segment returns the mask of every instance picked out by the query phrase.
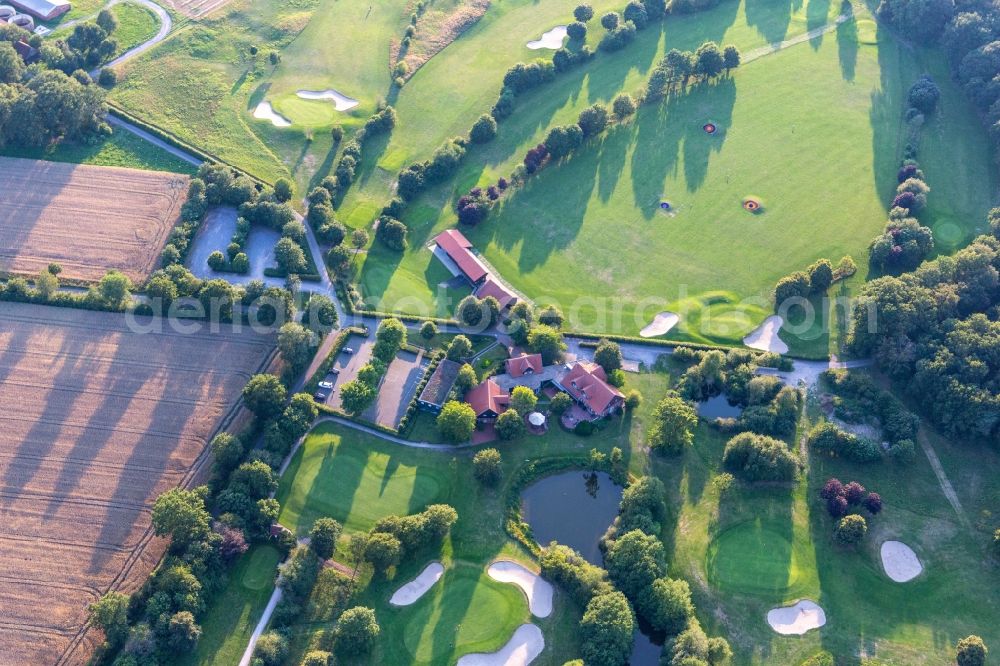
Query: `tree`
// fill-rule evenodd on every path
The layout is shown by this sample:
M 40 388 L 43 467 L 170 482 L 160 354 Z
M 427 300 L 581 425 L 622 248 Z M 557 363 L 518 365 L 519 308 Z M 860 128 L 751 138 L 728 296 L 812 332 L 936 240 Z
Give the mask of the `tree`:
M 488 486 L 494 486 L 498 484 L 502 477 L 502 462 L 500 452 L 494 448 L 488 448 L 477 452 L 473 458 L 473 470 L 475 478 L 481 483 Z
M 825 293 L 833 283 L 833 268 L 831 262 L 826 259 L 821 259 L 808 267 L 807 271 L 810 291 L 813 293 Z
M 340 389 L 341 403 L 344 410 L 351 414 L 360 414 L 372 404 L 377 396 L 377 390 L 372 386 L 366 382 L 356 379 L 343 384 Z
M 730 71 L 738 67 L 741 62 L 741 54 L 735 45 L 726 45 L 723 50 L 723 63 L 726 71 Z
M 855 544 L 861 541 L 867 533 L 867 523 L 862 516 L 855 514 L 851 514 L 841 518 L 836 527 L 835 532 L 836 539 L 841 543 L 847 545 Z
M 958 666 L 983 666 L 986 662 L 986 658 L 988 654 L 988 650 L 983 640 L 978 635 L 971 635 L 958 641 L 956 648 L 956 658 Z
M 618 343 L 605 339 L 601 339 L 594 353 L 594 362 L 599 365 L 609 374 L 622 368 L 622 363 L 623 359 L 620 347 Z
M 482 114 L 473 125 L 470 131 L 470 138 L 473 143 L 482 144 L 492 141 L 497 136 L 497 123 L 491 114 Z
M 35 290 L 39 297 L 46 301 L 50 299 L 53 294 L 58 290 L 59 284 L 58 278 L 46 269 L 41 271 L 35 280 Z
M 407 227 L 398 220 L 386 216 L 382 216 L 379 221 L 376 237 L 384 244 L 391 249 L 398 251 L 402 251 L 406 249 L 407 245 Z
M 550 402 L 550 410 L 557 415 L 561 415 L 567 411 L 571 406 L 573 402 L 571 397 L 567 394 L 563 392 L 559 392 L 554 396 Z
M 475 428 L 476 420 L 476 415 L 471 406 L 466 403 L 452 400 L 446 403 L 437 417 L 436 424 L 443 438 L 448 441 L 454 443 L 464 442 L 470 439 Z
M 574 21 L 567 26 L 567 34 L 570 40 L 574 42 L 582 42 L 586 39 L 587 27 L 584 22 Z
M 305 270 L 306 264 L 306 260 L 305 255 L 300 245 L 290 238 L 286 237 L 282 237 L 275 246 L 274 253 L 276 263 L 285 273 L 299 273 Z
M 425 321 L 421 327 L 419 333 L 422 338 L 426 340 L 430 340 L 437 336 L 439 331 L 437 325 L 432 321 Z
M 749 432 L 745 432 L 735 436 L 727 442 L 723 455 L 723 464 L 726 470 L 750 482 L 761 481 L 790 481 L 794 479 L 799 467 L 798 456 L 788 448 L 785 443 L 767 436 Z
M 265 462 L 261 460 L 250 460 L 241 464 L 232 474 L 230 478 L 230 489 L 242 490 L 247 496 L 256 500 L 265 498 L 277 488 L 277 480 L 271 467 Z
M 670 391 L 660 402 L 655 409 L 651 426 L 647 434 L 647 441 L 653 450 L 669 454 L 676 454 L 680 453 L 693 443 L 693 430 L 697 425 L 697 414 L 694 408 L 675 392 Z
M 633 411 L 639 407 L 642 403 L 643 398 L 641 393 L 637 389 L 632 389 L 627 392 L 625 396 L 625 408 L 630 411 Z
M 696 620 L 692 620 L 687 629 L 674 640 L 671 652 L 670 666 L 721 666 L 728 663 L 732 656 L 732 651 L 728 643 L 720 637 L 708 638 L 699 624 Z
M 245 534 L 243 530 L 223 523 L 216 523 L 213 528 L 222 538 L 219 548 L 219 554 L 225 562 L 229 562 L 246 552 L 250 546 L 247 543 Z
M 869 492 L 862 504 L 872 515 L 876 515 L 882 511 L 882 500 L 879 494 L 874 492 Z
M 270 419 L 281 413 L 287 396 L 286 390 L 277 377 L 270 374 L 257 374 L 250 379 L 243 390 L 242 395 L 245 406 L 260 419 Z
M 336 546 L 337 540 L 341 534 L 342 528 L 339 522 L 328 517 L 318 519 L 314 522 L 309 534 L 310 540 L 309 546 L 321 561 L 329 559 L 333 556 Z
M 563 313 L 555 305 L 548 305 L 539 312 L 538 320 L 540 324 L 557 329 L 561 328 L 564 321 Z
M 460 361 L 472 356 L 472 343 L 466 336 L 459 334 L 454 337 L 450 343 L 447 350 L 447 359 L 454 361 Z
M 780 309 L 786 300 L 793 298 L 804 298 L 809 295 L 811 287 L 809 277 L 805 272 L 797 271 L 779 280 L 775 287 L 775 305 L 776 309 Z
M 562 334 L 550 325 L 542 323 L 530 331 L 528 337 L 528 345 L 532 352 L 541 354 L 544 365 L 550 365 L 558 360 L 566 349 Z
M 111 270 L 102 277 L 96 288 L 96 293 L 99 299 L 105 306 L 115 309 L 123 309 L 131 299 L 132 282 L 127 276 L 115 270 Z
M 853 480 L 844 486 L 844 496 L 850 505 L 855 506 L 859 505 L 862 502 L 866 495 L 866 490 L 861 484 Z
M 283 359 L 290 365 L 293 370 L 299 370 L 310 360 L 317 341 L 315 334 L 297 322 L 288 322 L 280 327 L 278 337 L 278 348 Z
M 363 607 L 354 607 L 345 611 L 341 616 L 336 625 L 336 644 L 338 651 L 349 654 L 361 654 L 370 651 L 380 632 L 380 628 L 376 620 L 375 612 L 371 608 Z
M 376 332 L 376 341 L 385 345 L 395 350 L 399 349 L 406 345 L 407 337 L 407 330 L 404 324 L 396 317 L 387 317 L 381 321 Z
M 465 362 L 459 370 L 455 383 L 455 389 L 458 395 L 463 396 L 479 382 L 475 371 L 470 364 Z
M 597 666 L 618 666 L 627 662 L 632 649 L 635 620 L 631 607 L 623 594 L 617 591 L 612 591 L 595 596 L 590 600 L 580 623 L 582 655 L 586 664 Z
M 516 410 L 517 414 L 526 415 L 534 411 L 538 400 L 536 395 L 533 390 L 526 386 L 515 386 L 510 393 L 510 408 Z
M 261 634 L 257 641 L 254 650 L 254 656 L 255 660 L 259 659 L 263 666 L 281 666 L 283 663 L 288 652 L 289 646 L 288 639 L 282 634 L 277 631 L 272 630 Z
M 236 467 L 242 459 L 244 452 L 243 442 L 238 437 L 226 432 L 221 432 L 212 439 L 210 446 L 213 453 L 215 470 L 221 475 Z
M 470 294 L 460 301 L 456 310 L 456 318 L 466 327 L 474 329 L 482 324 L 482 328 L 487 328 L 489 324 L 484 324 L 483 320 L 485 311 L 483 304 L 475 295 Z
M 655 580 L 666 575 L 666 559 L 664 547 L 658 536 L 650 535 L 638 529 L 634 529 L 620 536 L 611 543 L 605 555 L 605 566 L 612 581 L 629 599 L 637 600 L 645 597 Z
M 579 125 L 573 125 L 557 126 L 551 129 L 547 135 L 544 144 L 549 154 L 553 160 L 557 160 L 568 155 L 582 143 L 584 136 L 583 131 Z
M 615 12 L 608 12 L 601 17 L 600 23 L 606 30 L 611 31 L 618 27 L 620 20 L 620 16 Z
M 636 104 L 632 96 L 626 93 L 621 93 L 612 101 L 612 110 L 616 119 L 620 121 L 629 116 L 635 113 L 636 108 Z
M 302 662 L 301 666 L 327 666 L 332 663 L 331 660 L 331 653 L 320 650 L 312 650 L 306 654 Z
M 397 536 L 383 532 L 373 532 L 368 537 L 365 544 L 365 559 L 372 564 L 376 571 L 383 572 L 399 563 L 402 552 L 402 544 Z
M 4 41 L 0 41 L 0 84 L 16 83 L 21 81 L 24 73 L 24 65 L 23 61 L 11 43 Z
M 293 185 L 287 178 L 280 178 L 275 181 L 273 189 L 274 199 L 280 203 L 284 203 L 291 200 L 293 193 Z
M 99 599 L 88 606 L 87 626 L 98 627 L 103 631 L 108 645 L 114 648 L 123 642 L 128 633 L 129 627 L 128 617 L 129 595 L 113 590 L 106 593 Z
M 578 124 L 585 137 L 590 137 L 601 133 L 606 127 L 608 123 L 608 113 L 607 108 L 600 104 L 595 104 L 581 111 L 578 120 Z
M 702 44 L 695 53 L 694 68 L 694 74 L 701 77 L 703 80 L 716 76 L 721 73 L 725 65 L 723 56 L 719 49 L 718 45 L 714 42 L 709 41 Z
M 521 436 L 525 430 L 525 425 L 522 416 L 518 410 L 511 408 L 500 414 L 495 423 L 495 428 L 498 435 L 502 440 L 512 440 Z
M 576 21 L 586 23 L 593 18 L 594 12 L 592 7 L 588 4 L 581 4 L 574 9 L 573 15 Z
M 189 544 L 207 537 L 210 530 L 210 515 L 205 507 L 203 495 L 199 491 L 174 488 L 163 493 L 154 501 L 151 520 L 156 536 L 170 536 L 172 548 L 179 551 L 185 549 Z
M 694 613 L 694 606 L 691 600 L 691 593 L 687 581 L 661 577 L 654 581 L 639 605 L 642 614 L 655 630 L 664 633 L 669 636 L 675 635 L 684 630 L 690 618 Z
M 192 652 L 200 638 L 202 632 L 193 615 L 190 611 L 180 611 L 171 616 L 168 625 L 168 645 L 174 653 Z
M 923 75 L 913 84 L 908 92 L 907 100 L 910 106 L 917 109 L 922 113 L 926 115 L 932 113 L 935 109 L 940 96 L 940 89 L 929 75 Z
M 622 15 L 626 23 L 630 22 L 634 25 L 636 29 L 641 29 L 648 23 L 649 18 L 644 4 L 638 0 L 631 0 L 625 8 Z

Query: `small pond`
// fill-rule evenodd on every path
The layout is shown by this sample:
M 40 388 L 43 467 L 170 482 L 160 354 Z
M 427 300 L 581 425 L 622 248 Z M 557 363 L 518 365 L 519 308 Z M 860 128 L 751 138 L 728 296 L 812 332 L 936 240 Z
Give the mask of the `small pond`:
M 522 490 L 522 512 L 524 519 L 531 527 L 536 541 L 543 546 L 553 541 L 574 548 L 589 562 L 602 566 L 602 557 L 599 547 L 599 541 L 618 513 L 623 488 L 615 484 L 607 474 L 573 471 L 547 476 Z
M 630 666 L 659 666 L 660 662 L 660 657 L 663 649 L 662 645 L 657 644 L 641 628 L 636 630 L 634 635 L 632 656 L 629 661 Z
M 717 418 L 738 418 L 742 412 L 742 407 L 735 405 L 731 405 L 724 393 L 706 400 L 698 403 L 697 408 L 698 415 L 703 418 L 709 420 L 713 420 Z

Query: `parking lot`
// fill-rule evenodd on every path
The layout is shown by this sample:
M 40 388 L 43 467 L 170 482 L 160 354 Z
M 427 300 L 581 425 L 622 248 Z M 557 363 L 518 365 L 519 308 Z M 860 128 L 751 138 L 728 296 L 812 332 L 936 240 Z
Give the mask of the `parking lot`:
M 407 408 L 429 362 L 423 355 L 401 350 L 390 365 L 380 387 L 377 401 L 362 415 L 365 419 L 386 427 L 396 428 Z
M 339 354 L 332 367 L 338 371 L 332 395 L 326 400 L 326 404 L 337 409 L 342 409 L 339 387 L 348 382 L 354 380 L 362 367 L 370 360 L 375 340 L 374 336 L 366 337 L 359 335 L 351 335 L 344 345 L 344 349 L 352 349 L 354 353 L 350 354 L 343 350 Z

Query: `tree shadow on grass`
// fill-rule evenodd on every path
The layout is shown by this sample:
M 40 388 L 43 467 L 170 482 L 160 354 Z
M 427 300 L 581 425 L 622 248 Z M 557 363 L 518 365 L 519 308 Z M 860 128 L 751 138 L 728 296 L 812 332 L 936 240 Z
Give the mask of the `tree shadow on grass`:
M 317 518 L 328 516 L 345 525 L 350 516 L 357 490 L 361 484 L 368 453 L 361 453 L 362 459 L 358 459 L 347 449 L 341 435 L 328 435 L 329 441 L 322 443 L 323 456 L 309 489 L 306 493 L 300 513 L 296 533 L 301 536 L 305 534 Z
M 839 25 L 836 31 L 839 61 L 843 78 L 848 81 L 854 81 L 859 48 L 857 24 L 856 19 L 852 18 Z M 844 4 L 849 7 L 848 3 Z
M 828 18 L 831 0 L 809 0 L 806 10 L 806 30 L 809 31 L 820 28 L 828 22 Z M 824 34 L 820 34 L 808 40 L 814 51 L 818 50 L 822 44 Z
M 788 0 L 745 0 L 745 12 L 747 24 L 756 28 L 759 33 L 770 43 L 780 42 L 786 38 L 791 20 L 791 14 L 793 10 L 792 2 Z

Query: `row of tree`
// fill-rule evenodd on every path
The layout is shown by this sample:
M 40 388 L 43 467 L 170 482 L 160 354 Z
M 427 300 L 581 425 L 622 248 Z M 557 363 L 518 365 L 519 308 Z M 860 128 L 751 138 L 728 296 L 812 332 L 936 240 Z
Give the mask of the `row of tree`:
M 376 400 L 380 383 L 399 350 L 405 346 L 407 341 L 407 331 L 405 325 L 397 318 L 386 318 L 381 321 L 376 332 L 376 342 L 373 348 L 371 360 L 359 370 L 356 378 L 343 384 L 339 389 L 343 409 L 350 414 L 355 415 L 362 413 Z
M 722 48 L 715 42 L 709 41 L 704 43 L 694 52 L 671 49 L 661 60 L 653 70 L 647 82 L 645 100 L 655 101 L 676 92 L 683 91 L 692 79 L 703 82 L 730 72 L 741 64 L 741 54 L 735 45 L 727 45 Z

